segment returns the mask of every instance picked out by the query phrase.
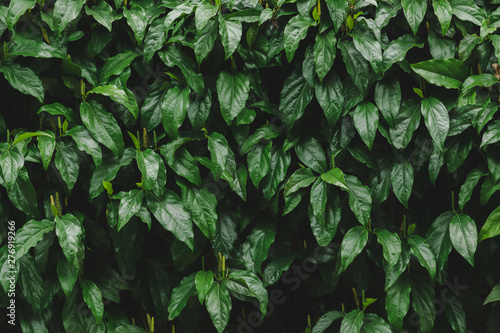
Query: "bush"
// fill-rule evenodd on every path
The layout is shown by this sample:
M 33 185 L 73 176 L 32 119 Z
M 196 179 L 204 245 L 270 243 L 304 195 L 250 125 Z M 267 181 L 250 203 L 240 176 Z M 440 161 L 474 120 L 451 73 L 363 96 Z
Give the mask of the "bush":
M 500 2 L 463 0 L 298 0 L 205 0 L 93 0 L 14 0 L 0 2 L 2 113 L 0 117 L 0 159 L 1 273 L 0 304 L 9 311 L 2 318 L 2 332 L 103 332 L 417 332 L 500 332 L 500 241 L 500 128 L 498 87 L 500 48 Z

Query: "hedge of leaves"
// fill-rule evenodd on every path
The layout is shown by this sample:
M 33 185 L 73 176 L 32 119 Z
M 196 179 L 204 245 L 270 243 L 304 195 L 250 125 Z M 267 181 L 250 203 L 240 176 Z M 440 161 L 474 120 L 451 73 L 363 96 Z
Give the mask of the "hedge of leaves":
M 348 0 L 190 0 L 4 0 L 0 2 L 1 61 L 0 170 L 0 266 L 1 274 L 0 303 L 3 309 L 15 302 L 15 327 L 3 313 L 1 332 L 161 332 L 489 332 L 500 332 L 500 194 L 500 128 L 498 87 L 500 48 L 500 1 L 496 0 Z

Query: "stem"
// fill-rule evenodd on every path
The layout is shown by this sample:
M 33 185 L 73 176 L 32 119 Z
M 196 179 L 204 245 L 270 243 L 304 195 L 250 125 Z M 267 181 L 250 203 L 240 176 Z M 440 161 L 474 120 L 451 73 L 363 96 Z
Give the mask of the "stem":
M 454 191 L 452 191 L 451 194 L 451 204 L 453 213 L 456 215 L 457 213 L 455 209 L 454 200 Z

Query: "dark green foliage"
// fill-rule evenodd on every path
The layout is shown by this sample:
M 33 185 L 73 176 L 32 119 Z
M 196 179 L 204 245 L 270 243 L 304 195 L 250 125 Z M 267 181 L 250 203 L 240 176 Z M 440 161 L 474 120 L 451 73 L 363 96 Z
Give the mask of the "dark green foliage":
M 189 332 L 494 332 L 500 332 L 500 130 L 498 81 L 500 77 L 500 2 L 496 0 L 203 0 L 0 0 L 0 87 L 2 102 L 0 109 L 0 307 L 5 308 L 15 299 L 16 328 L 3 312 L 0 332 L 70 332 L 74 333 Z

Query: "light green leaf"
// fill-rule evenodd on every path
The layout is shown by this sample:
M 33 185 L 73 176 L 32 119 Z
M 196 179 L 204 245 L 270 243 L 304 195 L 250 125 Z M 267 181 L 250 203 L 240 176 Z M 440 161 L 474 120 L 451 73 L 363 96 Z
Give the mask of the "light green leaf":
M 203 271 L 199 270 L 195 277 L 195 284 L 200 304 L 204 304 L 203 303 L 207 294 L 211 288 L 214 282 L 214 273 L 211 271 Z
M 55 218 L 56 226 L 56 234 L 59 240 L 59 243 L 68 262 L 79 270 L 83 262 L 85 248 L 83 242 L 84 232 L 82 224 L 80 220 L 71 214 L 67 214 L 60 217 L 56 216 Z
M 88 94 L 93 93 L 99 94 L 110 97 L 114 101 L 125 106 L 131 113 L 136 120 L 138 118 L 139 112 L 136 100 L 135 99 L 131 99 L 125 90 L 113 84 L 109 84 L 104 86 L 98 86 L 89 91 Z
M 499 206 L 489 215 L 480 231 L 479 236 L 479 242 L 489 238 L 495 237 L 500 234 L 500 206 Z
M 454 247 L 457 251 L 460 254 L 474 267 L 474 256 L 476 249 L 478 241 L 478 236 L 475 222 L 467 214 L 459 213 L 454 215 L 450 223 L 449 229 L 451 241 Z
M 233 21 L 227 21 L 220 17 L 219 32 L 221 37 L 221 41 L 225 51 L 225 59 L 227 59 L 233 54 L 237 47 L 240 42 L 242 35 L 242 27 L 241 22 Z
M 340 333 L 359 333 L 363 324 L 364 314 L 364 312 L 357 309 L 353 310 L 346 315 L 342 321 L 340 328 Z
M 442 34 L 444 36 L 448 30 L 450 26 L 452 18 L 452 8 L 448 0 L 433 0 L 432 3 L 434 8 L 434 12 L 439 21 L 441 26 Z
M 402 0 L 401 3 L 403 10 L 405 16 L 412 30 L 414 35 L 416 35 L 421 22 L 423 21 L 427 8 L 427 0 Z
M 338 168 L 334 168 L 322 174 L 321 175 L 321 179 L 326 182 L 333 185 L 340 187 L 341 189 L 348 190 L 345 180 L 343 172 Z
M 195 12 L 195 19 L 196 29 L 198 30 L 202 30 L 205 26 L 209 19 L 216 15 L 218 11 L 218 7 L 213 5 L 208 2 L 205 1 L 200 4 L 197 8 Z
M 330 30 L 330 31 L 321 34 L 317 34 L 314 45 L 314 61 L 316 72 L 320 80 L 322 82 L 324 78 L 328 73 L 332 67 L 335 59 L 336 53 L 336 40 L 334 32 Z
M 471 0 L 449 0 L 450 4 L 452 8 L 452 13 L 461 20 L 471 22 L 477 26 L 481 26 L 482 22 L 487 18 L 485 14 L 484 9 L 478 7 L 475 1 Z
M 14 26 L 22 15 L 28 10 L 34 8 L 36 4 L 36 0 L 13 0 L 9 2 L 9 5 L 5 16 L 5 20 L 8 28 L 11 32 Z
M 117 232 L 129 221 L 131 217 L 138 213 L 141 208 L 144 195 L 144 191 L 137 189 L 133 189 L 128 192 L 123 193 L 120 197 L 120 204 L 118 213 L 118 217 Z
M 161 110 L 162 110 L 161 115 L 163 126 L 170 137 L 174 139 L 177 138 L 178 134 L 177 132 L 179 128 L 183 123 L 185 119 L 187 110 L 189 103 L 189 97 L 190 91 L 189 87 L 185 87 L 182 89 L 177 86 L 167 91 L 163 100 Z

